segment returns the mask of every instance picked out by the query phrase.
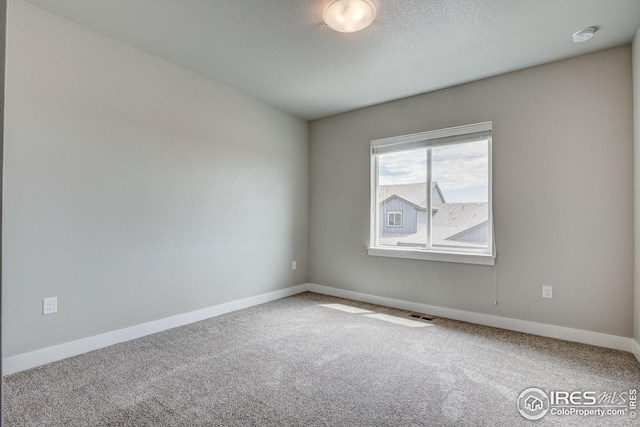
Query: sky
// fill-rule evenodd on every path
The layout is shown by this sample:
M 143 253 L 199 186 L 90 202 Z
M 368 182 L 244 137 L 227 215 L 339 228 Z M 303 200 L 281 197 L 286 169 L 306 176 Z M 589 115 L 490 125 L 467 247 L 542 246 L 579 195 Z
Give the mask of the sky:
M 488 202 L 488 146 L 486 140 L 461 144 L 432 147 L 432 180 L 437 182 L 447 202 Z M 384 185 L 405 184 L 425 182 L 427 173 L 426 148 L 412 150 L 379 155 L 379 184 Z

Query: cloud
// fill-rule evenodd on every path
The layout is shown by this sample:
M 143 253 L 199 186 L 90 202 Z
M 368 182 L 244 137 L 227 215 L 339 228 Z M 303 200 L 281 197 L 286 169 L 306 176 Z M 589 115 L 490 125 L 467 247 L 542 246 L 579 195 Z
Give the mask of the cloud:
M 437 181 L 442 189 L 458 190 L 470 187 L 484 186 L 488 186 L 488 155 L 486 142 L 482 141 L 457 145 L 438 147 L 433 148 L 433 161 L 432 180 Z
M 385 154 L 379 156 L 379 184 L 384 185 L 405 184 L 421 182 L 426 182 L 426 172 L 427 168 L 426 161 L 426 148 L 412 150 Z
M 486 141 L 481 141 L 454 145 L 437 146 L 432 148 L 432 180 L 437 182 L 444 191 L 461 190 L 488 186 L 488 150 Z M 379 181 L 381 185 L 406 184 L 410 183 L 425 182 L 427 174 L 426 148 L 385 154 L 379 156 Z

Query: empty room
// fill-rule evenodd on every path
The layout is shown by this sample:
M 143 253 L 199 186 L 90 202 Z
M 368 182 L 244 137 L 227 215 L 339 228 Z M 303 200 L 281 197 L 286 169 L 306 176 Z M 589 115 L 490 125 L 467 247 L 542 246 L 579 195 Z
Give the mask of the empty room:
M 640 0 L 183 0 L 8 0 L 2 3 L 2 169 L 1 282 L 2 426 L 244 426 L 637 425 L 640 376 L 640 222 Z

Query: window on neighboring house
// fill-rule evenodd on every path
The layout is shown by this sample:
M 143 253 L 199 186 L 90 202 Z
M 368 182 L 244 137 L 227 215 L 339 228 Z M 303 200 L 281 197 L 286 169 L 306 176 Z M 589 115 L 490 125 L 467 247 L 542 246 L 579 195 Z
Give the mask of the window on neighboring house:
M 492 122 L 476 124 L 371 141 L 371 233 L 369 255 L 461 262 L 492 265 L 495 261 L 495 246 L 493 240 L 492 201 L 491 180 Z
M 387 211 L 387 227 L 394 228 L 401 228 L 402 226 L 402 211 Z

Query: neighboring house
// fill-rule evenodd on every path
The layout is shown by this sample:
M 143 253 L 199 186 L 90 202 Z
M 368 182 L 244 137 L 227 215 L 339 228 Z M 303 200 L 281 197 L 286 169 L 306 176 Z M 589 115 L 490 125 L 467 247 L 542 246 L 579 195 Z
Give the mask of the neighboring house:
M 379 244 L 397 246 L 425 246 L 426 238 L 426 229 L 427 199 L 426 182 L 415 184 L 389 185 L 380 185 L 378 196 L 381 233 L 379 235 Z M 433 245 L 443 245 L 486 246 L 488 239 L 488 203 L 447 203 L 437 183 L 433 182 L 432 187 L 433 200 L 432 205 L 432 236 Z

